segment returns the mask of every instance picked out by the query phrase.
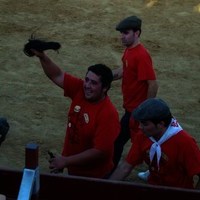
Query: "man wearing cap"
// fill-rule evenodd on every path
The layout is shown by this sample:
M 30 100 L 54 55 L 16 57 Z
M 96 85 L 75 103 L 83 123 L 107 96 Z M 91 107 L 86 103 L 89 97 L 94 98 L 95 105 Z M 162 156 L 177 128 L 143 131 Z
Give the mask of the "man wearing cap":
M 150 55 L 146 48 L 140 43 L 140 39 L 142 20 L 136 16 L 130 16 L 121 21 L 116 27 L 116 30 L 121 33 L 121 39 L 122 43 L 126 48 L 123 54 L 122 58 L 122 62 L 123 66 L 117 69 L 114 69 L 113 72 L 114 80 L 121 79 L 122 77 L 122 85 L 123 103 L 123 107 L 125 111 L 121 119 L 121 130 L 119 135 L 115 143 L 114 162 L 116 167 L 121 158 L 124 146 L 129 139 L 132 141 L 135 136 L 135 134 L 138 130 L 138 123 L 133 119 L 130 120 L 131 112 L 142 102 L 148 98 L 155 98 L 158 90 L 158 85 L 156 79 L 156 75 L 153 66 L 152 60 Z M 132 129 L 132 131 L 129 130 Z
M 150 173 L 147 180 L 149 184 L 176 187 L 187 188 L 191 189 L 196 188 L 200 189 L 200 150 L 194 138 L 185 131 L 182 128 L 178 122 L 172 115 L 168 105 L 161 99 L 155 98 L 151 98 L 146 100 L 133 111 L 132 116 L 135 120 L 139 121 L 141 130 L 136 136 L 129 152 L 126 158 L 117 168 L 110 177 L 110 179 L 117 180 L 124 180 L 130 173 L 135 166 L 145 162 L 149 167 L 149 171 Z M 195 185 L 193 180 L 195 176 L 198 176 L 198 180 Z

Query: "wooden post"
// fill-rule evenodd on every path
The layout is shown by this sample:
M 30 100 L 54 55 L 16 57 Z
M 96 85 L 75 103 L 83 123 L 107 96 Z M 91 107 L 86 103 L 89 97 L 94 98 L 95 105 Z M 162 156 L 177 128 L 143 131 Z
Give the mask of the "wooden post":
M 35 175 L 35 183 L 34 183 L 32 195 L 31 200 L 38 200 L 39 198 L 40 179 L 39 176 L 39 168 L 38 164 L 39 158 L 39 146 L 37 144 L 33 143 L 29 143 L 28 145 L 27 143 L 25 154 L 25 167 L 29 169 L 34 169 L 36 174 Z
M 33 143 L 28 143 L 30 144 L 27 144 L 25 152 L 25 168 L 32 169 L 36 169 L 38 166 L 38 156 L 39 148 L 37 144 Z
M 28 199 L 34 200 L 38 200 L 39 198 L 40 179 L 38 161 L 38 155 L 39 149 L 37 144 L 33 143 L 30 143 L 26 145 L 25 154 L 25 167 L 23 171 L 23 175 L 21 183 L 20 188 L 18 195 L 18 200 L 30 200 Z

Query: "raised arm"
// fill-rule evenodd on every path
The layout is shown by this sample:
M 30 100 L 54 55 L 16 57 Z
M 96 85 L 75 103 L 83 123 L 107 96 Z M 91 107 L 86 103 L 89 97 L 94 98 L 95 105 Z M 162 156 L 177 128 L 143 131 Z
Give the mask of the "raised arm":
M 57 85 L 62 88 L 63 88 L 64 78 L 64 71 L 60 69 L 60 67 L 51 60 L 44 52 L 40 52 L 33 50 L 32 50 L 34 54 L 38 57 L 42 66 L 43 70 L 48 78 L 51 80 Z

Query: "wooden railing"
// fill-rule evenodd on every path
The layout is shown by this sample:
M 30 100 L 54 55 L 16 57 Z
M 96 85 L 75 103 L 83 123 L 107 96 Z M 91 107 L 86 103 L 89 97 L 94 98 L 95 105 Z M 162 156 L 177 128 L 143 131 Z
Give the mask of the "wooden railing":
M 61 199 L 72 200 L 84 199 L 91 200 L 101 200 L 105 199 L 122 200 L 130 199 L 135 200 L 146 200 L 147 198 L 157 200 L 165 199 L 170 200 L 170 198 L 177 198 L 183 200 L 200 200 L 200 190 L 195 190 L 176 188 L 159 186 L 155 186 L 144 184 L 140 184 L 122 181 L 113 181 L 100 179 L 81 177 L 74 176 L 53 174 L 47 173 L 36 173 L 35 180 L 35 190 L 33 186 L 31 199 L 46 200 L 63 200 Z M 15 199 L 22 200 L 19 198 L 20 190 L 23 190 L 22 185 L 23 181 L 23 175 L 24 171 L 18 171 L 10 169 L 6 169 L 0 168 L 0 193 L 7 195 L 7 200 Z M 29 169 L 37 163 L 38 159 L 39 158 L 35 156 L 38 154 L 38 148 L 27 148 L 26 151 L 26 167 Z M 37 153 L 33 153 L 35 150 Z

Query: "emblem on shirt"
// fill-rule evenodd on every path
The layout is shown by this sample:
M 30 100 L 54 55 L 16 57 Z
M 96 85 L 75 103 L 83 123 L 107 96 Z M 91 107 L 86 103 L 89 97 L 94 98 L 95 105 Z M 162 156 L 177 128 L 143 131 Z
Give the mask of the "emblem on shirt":
M 87 113 L 84 113 L 84 119 L 87 124 L 89 123 L 89 117 Z
M 128 67 L 128 60 L 125 60 L 125 67 Z
M 81 108 L 79 105 L 76 105 L 74 108 L 74 112 L 80 112 Z

